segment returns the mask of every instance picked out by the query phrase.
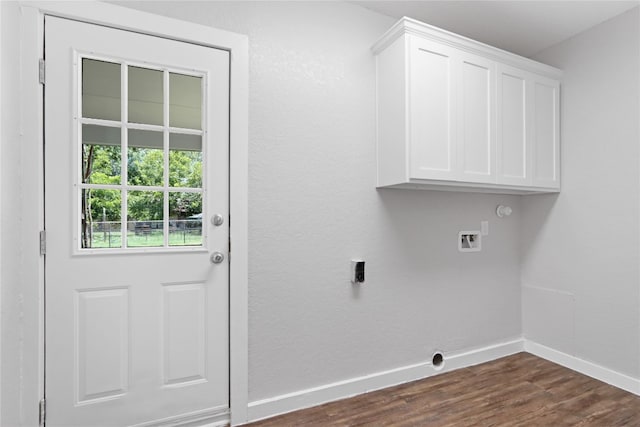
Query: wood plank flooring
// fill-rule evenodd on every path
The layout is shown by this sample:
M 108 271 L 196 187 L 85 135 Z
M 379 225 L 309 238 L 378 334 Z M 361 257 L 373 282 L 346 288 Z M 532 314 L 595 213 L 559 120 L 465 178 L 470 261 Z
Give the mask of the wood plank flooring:
M 469 426 L 488 427 L 492 426 L 553 427 L 573 426 L 616 427 L 640 427 L 640 397 L 631 394 L 527 353 L 520 353 L 499 360 L 338 401 L 249 424 L 253 427 L 322 426 Z

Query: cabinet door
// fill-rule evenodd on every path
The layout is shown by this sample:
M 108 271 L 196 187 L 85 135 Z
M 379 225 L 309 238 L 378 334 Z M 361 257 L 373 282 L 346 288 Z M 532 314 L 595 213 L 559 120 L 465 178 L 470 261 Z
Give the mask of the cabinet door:
M 533 147 L 532 185 L 536 187 L 560 188 L 560 168 L 559 125 L 559 82 L 540 76 L 532 75 L 532 86 L 533 108 L 532 129 Z
M 419 179 L 455 180 L 456 148 L 455 124 L 456 116 L 455 78 L 457 71 L 457 51 L 450 47 L 414 37 L 409 37 L 409 108 L 410 178 Z
M 527 124 L 531 122 L 532 113 L 530 80 L 527 72 L 499 63 L 497 71 L 497 183 L 509 185 L 531 185 L 532 178 L 531 169 L 532 164 L 531 157 L 531 139 Z
M 459 64 L 458 88 L 457 165 L 458 178 L 462 181 L 473 182 L 495 183 L 495 66 L 495 62 L 481 57 L 466 53 L 461 53 Z

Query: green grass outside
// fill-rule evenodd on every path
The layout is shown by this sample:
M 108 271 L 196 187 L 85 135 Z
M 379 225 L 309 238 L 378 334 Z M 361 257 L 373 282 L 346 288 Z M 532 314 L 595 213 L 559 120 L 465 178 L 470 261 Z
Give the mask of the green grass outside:
M 137 235 L 133 232 L 128 232 L 127 237 L 128 247 L 162 247 L 164 244 L 164 237 L 161 230 L 153 230 L 152 232 Z M 202 236 L 199 231 L 178 230 L 169 232 L 169 246 L 198 246 L 202 245 Z M 98 231 L 93 233 L 92 248 L 119 248 L 122 246 L 121 231 L 102 232 Z

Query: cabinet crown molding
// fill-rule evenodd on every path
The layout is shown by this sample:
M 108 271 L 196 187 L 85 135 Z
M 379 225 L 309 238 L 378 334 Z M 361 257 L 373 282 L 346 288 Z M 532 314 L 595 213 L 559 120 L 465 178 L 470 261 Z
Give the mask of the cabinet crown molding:
M 427 39 L 494 60 L 557 80 L 561 80 L 562 70 L 530 59 L 445 30 L 405 16 L 395 24 L 370 48 L 374 54 L 378 54 L 400 37 L 404 35 L 415 35 Z

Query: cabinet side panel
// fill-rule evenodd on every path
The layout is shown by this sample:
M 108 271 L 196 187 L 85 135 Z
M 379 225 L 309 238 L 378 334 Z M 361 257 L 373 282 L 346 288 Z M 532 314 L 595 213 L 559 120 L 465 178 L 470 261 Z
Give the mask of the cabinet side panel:
M 377 151 L 378 173 L 378 186 L 383 186 L 406 182 L 407 177 L 406 113 L 405 38 L 401 37 L 378 55 L 376 59 L 377 75 Z
M 455 68 L 451 50 L 443 46 L 422 40 L 412 40 L 410 72 L 410 88 L 411 104 L 410 111 L 411 171 L 411 177 L 419 179 L 452 179 L 454 175 L 454 163 L 455 137 L 453 133 L 455 92 L 454 83 Z

